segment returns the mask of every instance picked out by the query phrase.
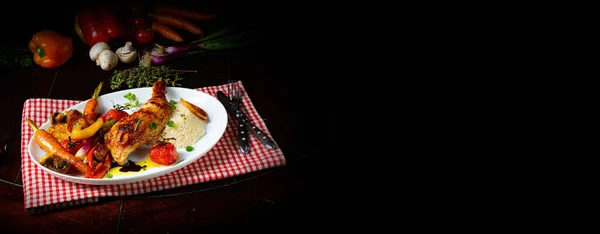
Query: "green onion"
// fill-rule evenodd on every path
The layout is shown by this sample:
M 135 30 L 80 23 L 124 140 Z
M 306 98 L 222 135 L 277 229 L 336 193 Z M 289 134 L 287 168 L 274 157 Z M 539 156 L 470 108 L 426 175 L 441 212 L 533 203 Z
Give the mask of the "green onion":
M 155 122 L 152 122 L 150 125 L 151 128 L 153 129 L 157 129 L 157 126 Z
M 171 120 L 170 119 L 167 123 L 168 126 L 170 127 L 174 127 L 175 125 L 173 121 Z
M 186 151 L 189 152 L 193 151 L 194 149 L 194 147 L 192 146 L 186 146 Z
M 112 174 L 108 173 L 104 176 L 107 178 L 111 178 L 114 176 Z

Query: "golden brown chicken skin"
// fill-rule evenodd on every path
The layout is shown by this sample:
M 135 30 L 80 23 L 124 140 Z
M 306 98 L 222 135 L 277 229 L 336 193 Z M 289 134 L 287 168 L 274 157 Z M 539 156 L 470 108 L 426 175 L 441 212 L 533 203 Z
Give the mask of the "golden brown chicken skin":
M 171 110 L 165 95 L 166 91 L 165 82 L 159 81 L 153 84 L 152 96 L 139 110 L 121 119 L 105 134 L 104 138 L 106 146 L 110 149 L 111 154 L 114 160 L 120 165 L 125 165 L 130 154 L 141 146 L 156 138 L 163 130 L 171 115 Z M 155 122 L 156 128 L 150 126 Z

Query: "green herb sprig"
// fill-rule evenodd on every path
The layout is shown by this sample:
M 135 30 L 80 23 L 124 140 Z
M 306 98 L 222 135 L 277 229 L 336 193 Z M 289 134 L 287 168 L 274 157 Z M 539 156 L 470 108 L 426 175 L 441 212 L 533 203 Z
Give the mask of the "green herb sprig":
M 139 124 L 143 118 L 145 116 L 140 117 L 138 120 L 137 120 L 133 131 L 136 131 Z
M 182 73 L 198 72 L 194 70 L 177 70 L 164 66 L 155 66 L 143 67 L 134 67 L 122 70 L 115 70 L 110 80 L 110 88 L 114 90 L 120 88 L 124 85 L 129 88 L 151 87 L 156 82 L 160 80 L 164 81 L 169 86 L 182 86 L 178 83 L 184 78 L 180 76 Z
M 141 104 L 137 99 L 136 95 L 130 92 L 123 96 L 128 100 L 125 104 L 124 102 L 125 108 L 126 108 L 134 110 L 137 110 Z

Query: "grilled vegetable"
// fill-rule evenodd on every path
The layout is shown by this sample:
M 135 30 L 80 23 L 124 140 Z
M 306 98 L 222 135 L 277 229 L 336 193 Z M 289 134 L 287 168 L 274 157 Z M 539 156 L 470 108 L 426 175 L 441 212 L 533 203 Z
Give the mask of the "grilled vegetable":
M 90 138 L 91 137 L 100 129 L 104 122 L 102 118 L 98 118 L 92 125 L 84 129 L 77 127 L 74 128 L 71 134 L 71 138 L 74 140 L 78 140 Z
M 165 140 L 157 142 L 151 147 L 150 152 L 150 159 L 155 163 L 166 166 L 174 164 L 179 158 L 179 155 L 174 144 L 167 141 L 170 139 L 165 139 Z
M 204 120 L 208 120 L 208 116 L 206 112 L 201 108 L 191 103 L 190 103 L 182 98 L 180 98 L 180 100 L 184 105 L 187 109 L 199 118 Z
M 62 159 L 65 160 L 77 169 L 80 173 L 86 173 L 91 169 L 80 160 L 63 148 L 58 141 L 47 132 L 43 129 L 39 129 L 30 119 L 25 119 L 30 126 L 34 132 L 33 138 L 36 142 L 42 149 L 48 153 L 52 153 Z
M 71 168 L 71 164 L 57 156 L 53 153 L 49 153 L 45 155 L 40 159 L 40 164 L 54 171 L 61 173 L 65 173 Z
M 97 113 L 98 107 L 98 101 L 97 99 L 103 85 L 103 82 L 100 82 L 96 89 L 95 89 L 93 94 L 90 100 L 87 101 L 85 106 L 84 109 L 84 117 L 89 125 L 93 124 L 96 120 Z

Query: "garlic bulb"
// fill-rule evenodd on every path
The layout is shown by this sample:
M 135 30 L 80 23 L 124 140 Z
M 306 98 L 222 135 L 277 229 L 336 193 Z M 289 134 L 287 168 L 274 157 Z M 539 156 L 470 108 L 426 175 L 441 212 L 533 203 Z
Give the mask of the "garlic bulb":
M 136 49 L 132 47 L 132 43 L 127 41 L 124 47 L 121 47 L 116 50 L 116 54 L 120 61 L 124 63 L 129 63 L 133 62 L 136 58 L 137 57 L 137 53 Z

